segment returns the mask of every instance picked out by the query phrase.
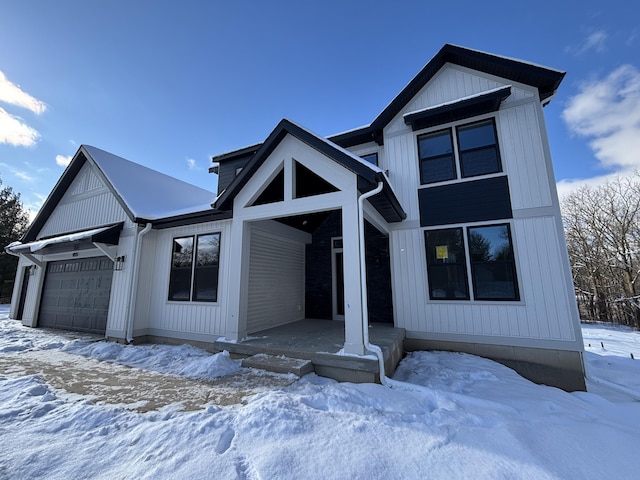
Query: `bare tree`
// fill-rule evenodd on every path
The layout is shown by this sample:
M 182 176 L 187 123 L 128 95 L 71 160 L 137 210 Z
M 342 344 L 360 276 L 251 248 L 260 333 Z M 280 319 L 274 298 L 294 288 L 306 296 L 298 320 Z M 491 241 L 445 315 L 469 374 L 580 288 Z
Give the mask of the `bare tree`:
M 577 299 L 583 319 L 613 322 L 640 328 L 640 173 L 635 172 L 629 176 L 615 178 L 602 185 L 595 187 L 585 186 L 564 198 L 562 202 L 563 216 Z

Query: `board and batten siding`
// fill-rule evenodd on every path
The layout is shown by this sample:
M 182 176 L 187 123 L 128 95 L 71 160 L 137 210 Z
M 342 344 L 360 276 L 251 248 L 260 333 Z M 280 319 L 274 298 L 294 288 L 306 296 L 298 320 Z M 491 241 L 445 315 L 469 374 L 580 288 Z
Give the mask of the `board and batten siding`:
M 391 245 L 394 287 L 393 291 L 396 326 L 407 329 L 408 336 L 421 336 L 420 332 L 428 334 L 461 335 L 477 337 L 500 337 L 512 339 L 543 340 L 575 342 L 575 332 L 567 319 L 571 317 L 570 300 L 563 277 L 558 271 L 558 261 L 561 257 L 559 243 L 548 239 L 558 239 L 557 223 L 554 217 L 536 217 L 512 220 L 512 237 L 517 260 L 516 265 L 521 298 L 521 302 L 459 301 L 431 301 L 428 296 L 424 235 L 421 229 L 394 230 L 391 235 Z
M 149 232 L 143 239 L 134 327 L 134 336 L 151 335 L 208 342 L 214 341 L 226 332 L 226 321 L 229 269 L 233 268 L 229 253 L 230 239 L 230 220 L 224 220 Z M 168 300 L 168 294 L 173 238 L 192 235 L 221 232 L 218 280 L 218 302 L 177 302 Z
M 575 316 L 570 277 L 567 273 L 561 224 L 556 217 L 559 211 L 552 187 L 551 161 L 545 146 L 546 139 L 541 105 L 533 88 L 457 66 L 447 65 L 421 90 L 385 128 L 384 156 L 394 189 L 408 217 L 404 222 L 391 225 L 390 241 L 394 302 L 395 325 L 406 329 L 408 337 L 495 344 L 518 345 L 575 349 L 579 341 L 572 320 Z M 513 219 L 509 219 L 512 235 L 521 300 L 517 302 L 431 301 L 428 296 L 427 273 L 424 238 L 424 228 L 420 228 L 419 189 L 431 187 L 420 185 L 417 136 L 423 133 L 491 117 L 495 118 L 503 172 L 508 179 Z M 483 92 L 505 85 L 512 85 L 511 94 L 496 112 L 415 132 L 404 123 L 403 114 Z M 476 180 L 472 178 L 441 183 L 447 185 Z M 447 204 L 433 207 L 446 210 Z M 482 224 L 503 223 L 498 220 Z
M 305 251 L 305 244 L 259 229 L 255 224 L 252 228 L 251 237 L 247 318 L 247 329 L 249 334 L 258 331 L 299 320 L 304 319 Z
M 38 238 L 48 237 L 75 231 L 84 230 L 97 226 L 101 226 L 122 221 L 127 218 L 127 214 L 109 188 L 93 170 L 92 166 L 87 162 L 82 167 L 39 233 Z

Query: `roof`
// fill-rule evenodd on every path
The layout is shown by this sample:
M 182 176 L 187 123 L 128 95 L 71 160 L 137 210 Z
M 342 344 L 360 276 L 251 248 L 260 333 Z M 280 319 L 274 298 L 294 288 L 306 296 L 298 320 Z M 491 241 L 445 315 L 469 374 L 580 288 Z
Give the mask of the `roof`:
M 190 215 L 199 212 L 217 213 L 212 211 L 211 204 L 216 195 L 209 191 L 162 173 L 89 145 L 81 145 L 44 204 L 23 238 L 23 242 L 34 240 L 82 167 L 87 161 L 94 166 L 106 180 L 110 189 L 132 221 L 139 223 L 153 222 L 182 215 Z
M 286 119 L 282 119 L 249 162 L 227 188 L 216 200 L 214 205 L 216 209 L 225 210 L 231 210 L 234 198 L 278 145 L 287 135 L 291 135 L 333 160 L 340 165 L 358 176 L 358 189 L 363 192 L 373 190 L 380 181 L 384 184 L 382 192 L 370 198 L 370 202 L 388 222 L 395 222 L 403 220 L 406 216 L 383 170 L 346 150 L 332 142 Z
M 446 43 L 440 50 L 370 124 L 365 126 L 327 137 L 333 142 L 345 148 L 374 141 L 380 145 L 383 144 L 382 130 L 438 72 L 447 62 L 537 88 L 541 102 L 548 101 L 555 93 L 566 73 L 561 71 L 516 59 L 509 58 Z M 214 157 L 216 162 L 220 162 L 246 155 L 249 151 L 245 148 Z M 257 151 L 258 144 L 250 147 Z
M 76 249 L 89 248 L 93 246 L 93 243 L 102 243 L 112 245 L 117 245 L 120 233 L 123 227 L 123 221 L 119 223 L 107 226 L 61 235 L 27 243 L 15 242 L 7 246 L 5 250 L 14 253 L 28 253 L 49 254 L 64 251 L 68 244 L 74 244 Z

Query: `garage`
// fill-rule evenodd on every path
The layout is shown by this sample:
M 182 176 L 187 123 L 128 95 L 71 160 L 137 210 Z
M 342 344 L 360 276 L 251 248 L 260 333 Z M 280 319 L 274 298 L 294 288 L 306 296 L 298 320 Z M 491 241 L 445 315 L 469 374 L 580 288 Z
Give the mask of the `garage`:
M 113 272 L 113 263 L 107 256 L 50 262 L 47 264 L 44 285 L 41 300 L 38 326 L 100 334 L 104 334 L 106 329 Z

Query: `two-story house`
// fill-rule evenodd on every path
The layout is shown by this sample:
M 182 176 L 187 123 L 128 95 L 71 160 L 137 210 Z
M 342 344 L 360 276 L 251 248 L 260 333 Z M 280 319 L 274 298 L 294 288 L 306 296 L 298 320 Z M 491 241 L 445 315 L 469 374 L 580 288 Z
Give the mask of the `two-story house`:
M 212 171 L 218 175 L 218 196 L 87 145 L 80 148 L 22 241 L 6 248 L 8 252 L 20 256 L 20 275 L 14 291 L 11 315 L 26 324 L 87 331 L 122 340 L 186 341 L 245 354 L 257 351 L 261 339 L 280 339 L 280 351 L 298 355 L 295 342 L 304 341 L 318 373 L 340 379 L 369 381 L 393 370 L 403 350 L 438 349 L 473 353 L 500 361 L 534 381 L 573 390 L 584 389 L 583 347 L 543 113 L 565 75 L 561 71 L 447 44 L 368 126 L 324 138 L 288 120 L 282 120 L 264 142 L 214 157 Z M 400 349 L 385 343 L 384 331 L 400 339 Z M 385 345 L 378 350 L 374 337 Z

